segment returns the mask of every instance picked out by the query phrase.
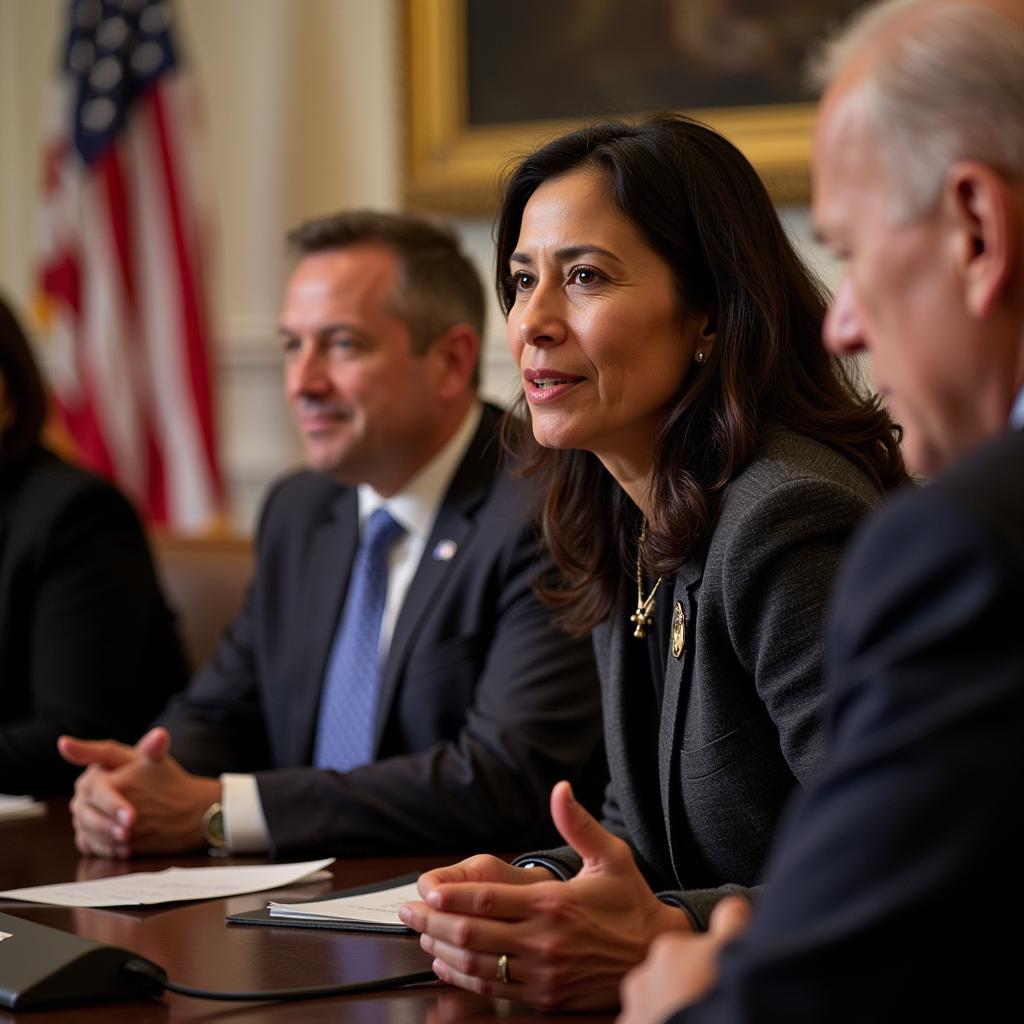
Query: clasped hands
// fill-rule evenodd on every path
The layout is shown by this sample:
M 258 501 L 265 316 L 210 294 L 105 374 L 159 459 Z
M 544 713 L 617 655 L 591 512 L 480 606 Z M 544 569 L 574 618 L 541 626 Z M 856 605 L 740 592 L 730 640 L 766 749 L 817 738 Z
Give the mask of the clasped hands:
M 694 933 L 690 918 L 682 911 L 659 901 L 643 878 L 626 843 L 603 828 L 574 798 L 567 782 L 556 784 L 551 795 L 551 818 L 562 837 L 584 859 L 581 871 L 569 882 L 556 881 L 545 867 L 518 868 L 485 854 L 421 875 L 418 886 L 422 901 L 406 904 L 399 913 L 404 923 L 421 933 L 421 948 L 434 956 L 433 971 L 444 981 L 482 995 L 523 1001 L 544 1009 L 577 1010 L 615 1007 L 622 977 L 642 961 L 655 937 L 665 932 Z M 498 959 L 507 955 L 507 981 L 500 981 Z
M 157 726 L 146 733 L 133 747 L 114 741 L 86 741 L 63 735 L 58 742 L 59 753 L 72 764 L 88 766 L 75 783 L 75 793 L 70 803 L 77 847 L 80 853 L 125 859 L 135 855 L 177 852 L 202 846 L 201 822 L 205 811 L 222 797 L 220 780 L 190 775 L 170 754 L 170 737 L 166 729 Z

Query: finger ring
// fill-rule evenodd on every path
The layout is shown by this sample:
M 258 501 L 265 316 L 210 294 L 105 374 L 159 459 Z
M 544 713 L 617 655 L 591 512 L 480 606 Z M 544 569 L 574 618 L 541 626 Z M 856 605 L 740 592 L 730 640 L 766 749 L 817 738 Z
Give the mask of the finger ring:
M 497 980 L 504 984 L 508 984 L 510 980 L 508 968 L 509 962 L 509 957 L 507 953 L 502 953 L 497 960 L 497 965 L 496 976 Z

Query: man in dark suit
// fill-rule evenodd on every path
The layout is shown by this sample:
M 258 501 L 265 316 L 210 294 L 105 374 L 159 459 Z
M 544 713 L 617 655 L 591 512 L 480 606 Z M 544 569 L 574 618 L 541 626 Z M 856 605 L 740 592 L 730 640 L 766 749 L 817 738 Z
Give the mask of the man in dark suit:
M 256 573 L 243 610 L 187 693 L 135 747 L 62 739 L 65 757 L 87 765 L 71 803 L 81 851 L 120 856 L 221 844 L 236 852 L 314 848 L 349 854 L 513 846 L 539 827 L 551 785 L 566 775 L 599 784 L 601 758 L 599 697 L 589 644 L 568 639 L 556 629 L 531 588 L 548 563 L 539 547 L 525 484 L 504 466 L 497 431 L 500 413 L 475 395 L 484 298 L 475 272 L 447 230 L 411 217 L 357 211 L 309 222 L 290 235 L 300 258 L 288 284 L 280 326 L 286 393 L 304 440 L 310 469 L 279 482 L 267 499 L 258 529 Z
M 796 801 L 773 856 L 764 896 L 750 918 L 745 904 L 723 902 L 705 937 L 659 939 L 648 961 L 623 982 L 624 1023 L 657 1021 L 713 989 L 672 1019 L 680 1024 L 1008 1019 L 1019 1000 L 1019 942 L 1010 938 L 1023 915 L 1018 834 L 1024 803 L 1024 148 L 1024 4 L 1002 0 L 934 0 L 882 4 L 836 42 L 824 59 L 826 90 L 816 131 L 814 219 L 822 239 L 847 263 L 824 334 L 832 352 L 871 355 L 876 386 L 905 426 L 906 451 L 917 468 L 936 477 L 917 492 L 899 497 L 866 528 L 849 553 L 833 603 L 830 625 L 831 751 L 819 779 Z

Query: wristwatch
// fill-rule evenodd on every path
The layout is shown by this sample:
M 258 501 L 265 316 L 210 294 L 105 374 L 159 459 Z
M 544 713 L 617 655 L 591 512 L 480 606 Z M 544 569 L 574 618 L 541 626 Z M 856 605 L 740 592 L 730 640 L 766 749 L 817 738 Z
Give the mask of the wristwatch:
M 222 806 L 220 802 L 214 802 L 204 813 L 201 824 L 201 828 L 204 839 L 210 848 L 214 850 L 223 850 L 226 846 Z

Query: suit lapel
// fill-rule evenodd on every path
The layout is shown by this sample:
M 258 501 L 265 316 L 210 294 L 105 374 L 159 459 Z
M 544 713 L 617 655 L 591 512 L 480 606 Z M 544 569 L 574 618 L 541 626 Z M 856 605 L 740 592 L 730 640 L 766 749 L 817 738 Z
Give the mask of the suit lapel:
M 443 500 L 417 569 L 407 592 L 394 629 L 388 655 L 383 668 L 380 694 L 375 718 L 374 749 L 378 749 L 407 660 L 421 620 L 433 603 L 434 596 L 442 581 L 459 559 L 475 528 L 474 514 L 489 491 L 499 468 L 500 448 L 496 435 L 500 410 L 486 405 L 476 432 Z M 433 553 L 441 541 L 453 541 L 456 546 L 455 556 L 449 560 L 437 560 Z
M 622 820 L 640 859 L 660 874 L 670 870 L 664 851 L 664 821 L 653 776 L 657 769 L 652 750 L 654 719 L 653 701 L 643 689 L 651 686 L 644 662 L 647 656 L 646 646 L 634 639 L 629 616 L 635 604 L 635 593 L 629 580 L 624 578 L 611 618 L 594 630 L 595 646 L 603 677 L 602 698 L 607 756 Z
M 680 884 L 685 885 L 684 875 L 685 851 L 678 849 L 674 837 L 688 835 L 684 809 L 679 800 L 678 761 L 685 715 L 689 699 L 689 686 L 692 674 L 693 654 L 691 647 L 695 633 L 695 595 L 701 580 L 704 561 L 703 557 L 688 560 L 677 575 L 672 596 L 673 603 L 681 605 L 685 618 L 685 641 L 681 656 L 676 658 L 671 651 L 671 637 L 667 638 L 665 652 L 666 664 L 658 743 L 658 759 L 662 809 L 673 871 Z
M 311 764 L 321 691 L 328 657 L 347 589 L 358 540 L 358 503 L 355 489 L 347 489 L 332 505 L 333 519 L 317 527 L 307 551 L 307 566 L 302 576 L 308 583 L 300 598 L 296 622 L 295 659 L 289 674 L 291 698 L 288 704 L 289 727 L 287 731 L 289 764 Z
M 641 855 L 650 862 L 658 844 L 651 831 L 646 782 L 635 768 L 635 759 L 630 749 L 650 741 L 638 731 L 644 728 L 644 722 L 637 723 L 635 704 L 630 703 L 631 676 L 627 644 L 631 636 L 626 621 L 626 604 L 617 601 L 612 621 L 606 625 L 606 660 L 607 683 L 603 696 L 608 763 L 613 769 L 619 808 L 631 836 L 636 837 Z

